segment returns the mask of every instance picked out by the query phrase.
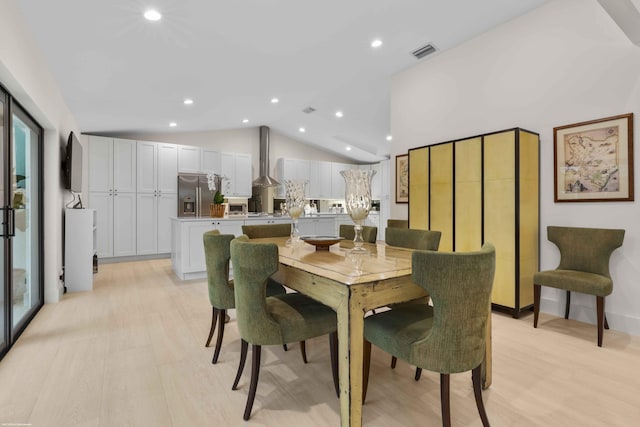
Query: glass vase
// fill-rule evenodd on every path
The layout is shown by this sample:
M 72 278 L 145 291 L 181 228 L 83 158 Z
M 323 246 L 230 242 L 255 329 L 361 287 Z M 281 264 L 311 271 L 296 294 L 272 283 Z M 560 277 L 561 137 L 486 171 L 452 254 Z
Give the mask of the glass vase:
M 355 234 L 353 242 L 354 246 L 353 251 L 358 252 L 367 252 L 366 248 L 363 247 L 362 228 L 371 208 L 372 197 L 371 196 L 371 181 L 376 171 L 370 170 L 351 169 L 349 170 L 344 170 L 340 172 L 345 181 L 345 202 L 347 211 L 354 223 L 354 230 Z
M 305 196 L 305 188 L 308 180 L 297 180 L 286 180 L 284 181 L 286 192 L 286 205 L 287 213 L 293 220 L 291 231 L 290 239 L 287 240 L 287 245 L 295 246 L 296 244 L 300 243 L 300 235 L 298 225 L 298 220 L 303 212 L 306 201 Z

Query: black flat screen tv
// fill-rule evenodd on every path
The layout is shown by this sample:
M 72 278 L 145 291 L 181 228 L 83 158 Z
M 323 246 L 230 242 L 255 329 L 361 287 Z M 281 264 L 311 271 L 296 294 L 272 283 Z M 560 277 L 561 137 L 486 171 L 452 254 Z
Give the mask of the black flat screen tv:
M 75 193 L 80 193 L 82 190 L 82 158 L 83 160 L 82 146 L 73 131 L 71 132 L 68 138 L 66 150 L 66 155 L 64 165 L 64 170 L 65 188 Z

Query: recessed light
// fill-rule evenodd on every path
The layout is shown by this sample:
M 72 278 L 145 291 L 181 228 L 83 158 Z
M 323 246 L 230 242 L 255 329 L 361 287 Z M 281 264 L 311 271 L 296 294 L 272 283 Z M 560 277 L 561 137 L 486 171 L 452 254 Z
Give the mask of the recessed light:
M 343 116 L 343 112 L 341 111 L 336 111 L 335 116 L 339 118 L 342 118 Z
M 193 99 L 188 98 L 183 101 L 185 105 L 192 105 L 194 101 L 193 100 Z
M 271 99 L 271 103 L 273 104 L 277 104 L 279 101 L 279 99 L 274 97 L 274 98 Z
M 176 127 L 177 125 L 177 123 L 176 122 L 172 122 L 168 125 L 171 127 Z
M 242 120 L 242 123 L 246 123 L 245 124 L 249 122 L 249 119 L 246 118 Z
M 150 9 L 144 12 L 144 16 L 147 20 L 152 21 L 157 21 L 161 19 L 162 15 L 157 11 L 153 9 Z
M 348 145 L 345 149 L 347 150 L 345 151 L 351 151 L 351 147 L 349 146 Z
M 392 141 L 393 138 L 392 135 L 387 135 L 386 138 L 387 141 Z
M 381 40 L 380 39 L 376 39 L 371 42 L 371 47 L 376 48 L 380 47 L 383 44 Z
M 303 133 L 307 131 L 306 130 L 304 127 L 300 127 L 299 130 L 299 132 Z

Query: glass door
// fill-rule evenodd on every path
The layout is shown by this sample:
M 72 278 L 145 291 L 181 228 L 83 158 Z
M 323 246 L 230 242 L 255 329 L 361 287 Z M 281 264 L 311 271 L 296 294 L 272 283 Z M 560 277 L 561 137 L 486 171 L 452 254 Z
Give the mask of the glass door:
M 8 345 L 9 335 L 9 313 L 7 301 L 9 300 L 9 288 L 8 283 L 10 280 L 6 266 L 8 262 L 6 255 L 5 244 L 6 239 L 5 235 L 5 220 L 8 216 L 5 209 L 7 196 L 5 193 L 5 187 L 2 182 L 5 176 L 4 170 L 5 148 L 6 146 L 5 141 L 8 135 L 7 96 L 0 87 L 0 219 L 2 223 L 0 226 L 0 252 L 0 272 L 2 279 L 2 286 L 0 289 L 0 355 L 3 355 Z

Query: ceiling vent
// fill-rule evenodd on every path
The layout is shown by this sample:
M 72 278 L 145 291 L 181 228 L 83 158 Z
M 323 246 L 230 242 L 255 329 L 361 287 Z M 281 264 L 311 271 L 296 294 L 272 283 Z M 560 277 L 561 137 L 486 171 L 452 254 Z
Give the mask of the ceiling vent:
M 317 110 L 314 108 L 309 106 L 302 110 L 304 113 L 309 114 L 314 112 Z
M 420 59 L 426 56 L 435 52 L 436 48 L 431 44 L 426 44 L 428 45 L 423 46 L 412 52 L 413 55 L 418 59 Z

